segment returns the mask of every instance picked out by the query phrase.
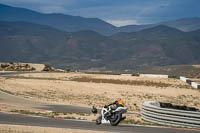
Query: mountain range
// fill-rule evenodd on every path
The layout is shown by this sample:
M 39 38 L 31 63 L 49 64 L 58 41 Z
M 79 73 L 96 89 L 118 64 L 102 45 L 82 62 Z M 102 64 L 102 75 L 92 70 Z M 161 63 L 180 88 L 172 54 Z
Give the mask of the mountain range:
M 69 32 L 74 32 L 84 30 L 92 30 L 96 32 L 100 33 L 103 35 L 107 35 L 107 36 L 120 32 L 134 32 L 154 27 L 160 25 L 166 25 L 166 26 L 178 29 L 182 31 L 186 31 L 186 32 L 195 30 L 200 29 L 200 17 L 186 18 L 164 22 L 162 22 L 154 24 L 138 25 L 131 25 L 119 27 L 114 26 L 100 19 L 96 18 L 86 18 L 78 16 L 74 16 L 57 13 L 47 14 L 41 13 L 27 9 L 23 8 L 13 7 L 1 4 L 0 5 L 0 20 L 5 21 L 24 21 L 32 23 L 47 25 L 58 29 L 61 30 Z
M 132 69 L 150 66 L 159 66 L 181 64 L 195 64 L 200 63 L 200 30 L 189 32 L 185 32 L 169 27 L 162 25 L 136 32 L 128 33 L 118 33 L 108 37 L 100 34 L 96 32 L 87 30 L 88 31 L 71 32 L 73 33 L 58 30 L 58 29 L 47 26 L 25 22 L 14 22 L 0 21 L 0 37 L 1 43 L 0 56 L 0 60 L 4 62 L 26 62 L 43 63 L 47 62 L 57 67 L 65 68 L 66 67 L 76 69 L 90 69 L 94 68 L 103 69 L 113 69 L 117 70 L 126 69 Z
M 0 62 L 22 62 L 45 63 L 49 63 L 56 67 L 78 69 L 92 69 L 115 70 L 134 69 L 152 66 L 159 66 L 183 64 L 200 64 L 200 30 L 198 30 L 199 18 L 190 18 L 167 22 L 157 24 L 133 26 L 116 27 L 99 19 L 91 19 L 60 14 L 43 14 L 33 11 L 21 8 L 16 8 L 4 5 L 0 5 Z M 106 26 L 113 28 L 112 36 L 110 31 L 102 25 L 102 23 Z M 166 26 L 166 24 L 170 24 L 170 26 Z M 98 27 L 102 32 L 98 31 Z M 125 30 L 126 28 L 130 31 Z

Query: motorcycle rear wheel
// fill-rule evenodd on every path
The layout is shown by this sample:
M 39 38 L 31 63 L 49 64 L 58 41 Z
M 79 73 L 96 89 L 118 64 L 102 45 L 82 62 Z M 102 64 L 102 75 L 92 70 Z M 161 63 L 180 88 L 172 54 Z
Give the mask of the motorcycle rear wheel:
M 115 119 L 111 120 L 110 119 L 110 123 L 112 126 L 116 126 L 120 123 L 122 116 L 122 114 L 115 114 Z

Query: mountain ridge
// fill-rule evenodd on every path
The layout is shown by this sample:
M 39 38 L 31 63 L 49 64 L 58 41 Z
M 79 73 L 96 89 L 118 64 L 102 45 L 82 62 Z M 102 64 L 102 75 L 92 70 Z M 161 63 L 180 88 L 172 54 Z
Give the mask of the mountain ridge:
M 200 29 L 200 17 L 185 18 L 174 20 L 157 23 L 153 24 L 137 25 L 129 25 L 125 26 L 117 27 L 109 23 L 98 18 L 86 18 L 79 16 L 74 16 L 60 13 L 56 13 L 46 14 L 35 11 L 30 10 L 25 8 L 21 8 L 9 6 L 1 4 L 0 5 L 0 20 L 9 21 L 25 21 L 39 24 L 48 25 L 58 29 L 61 30 L 69 32 L 76 32 L 82 30 L 92 30 L 96 32 L 100 33 L 103 35 L 109 36 L 116 33 L 121 32 L 135 32 L 154 27 L 162 24 L 173 28 L 179 29 L 179 30 L 188 32 Z
M 5 6 L 7 5 L 0 4 L 0 20 L 9 21 L 25 21 L 27 22 L 41 24 L 51 26 L 56 28 L 60 30 L 62 30 L 70 32 L 74 32 L 82 30 L 93 30 L 103 34 L 107 34 L 107 29 L 111 29 L 112 30 L 116 28 L 116 27 L 100 19 L 96 18 L 85 18 L 78 16 L 73 16 L 59 13 L 45 14 L 34 11 L 27 9 L 23 8 L 19 8 L 10 6 Z

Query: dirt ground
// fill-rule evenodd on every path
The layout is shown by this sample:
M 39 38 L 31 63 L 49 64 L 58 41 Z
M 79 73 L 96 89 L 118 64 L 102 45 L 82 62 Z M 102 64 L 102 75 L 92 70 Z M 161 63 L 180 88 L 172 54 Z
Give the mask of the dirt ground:
M 200 108 L 200 91 L 193 89 L 187 84 L 177 79 L 146 78 L 116 75 L 87 74 L 77 73 L 37 73 L 33 74 L 26 74 L 16 75 L 19 77 L 14 77 L 0 78 L 0 89 L 11 93 L 17 95 L 22 96 L 28 98 L 33 98 L 36 100 L 46 101 L 56 103 L 72 105 L 91 107 L 92 106 L 101 107 L 110 102 L 120 97 L 124 100 L 129 111 L 141 112 L 141 108 L 142 102 L 147 101 L 153 101 L 168 102 L 180 105 L 185 105 Z
M 35 71 L 42 71 L 44 69 L 45 65 L 43 64 L 39 64 L 27 63 L 28 64 L 36 69 Z
M 200 68 L 200 65 L 192 65 L 193 67 Z
M 109 132 L 105 132 L 101 131 L 103 132 L 84 130 L 79 130 L 65 129 L 49 128 L 45 127 L 45 128 L 40 127 L 26 126 L 10 125 L 1 125 L 0 123 L 0 133 L 107 133 Z
M 200 79 L 191 78 L 193 79 L 190 79 L 194 82 L 196 82 L 196 83 L 200 84 Z

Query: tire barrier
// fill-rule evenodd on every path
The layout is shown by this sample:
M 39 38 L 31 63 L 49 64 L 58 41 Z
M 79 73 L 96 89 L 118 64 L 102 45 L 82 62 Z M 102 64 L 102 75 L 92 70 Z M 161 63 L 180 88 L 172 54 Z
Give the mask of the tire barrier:
M 155 102 L 147 101 L 149 102 L 144 102 L 142 105 L 142 118 L 143 120 L 159 124 L 164 125 L 179 127 L 198 128 L 200 128 L 200 110 L 197 109 L 192 107 L 181 106 L 173 105 L 169 103 L 165 103 Z

